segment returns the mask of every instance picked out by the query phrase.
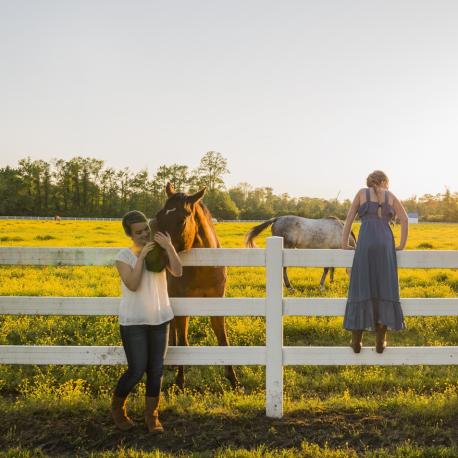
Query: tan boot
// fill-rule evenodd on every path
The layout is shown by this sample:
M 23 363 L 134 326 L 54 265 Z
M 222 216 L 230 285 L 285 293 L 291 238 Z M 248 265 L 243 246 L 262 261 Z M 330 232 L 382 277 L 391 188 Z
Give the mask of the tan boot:
M 386 347 L 387 343 L 385 339 L 386 339 L 387 326 L 385 325 L 377 324 L 376 327 L 376 349 L 377 353 L 383 353 L 383 352 Z
M 362 340 L 363 330 L 354 330 L 353 329 L 352 334 L 351 346 L 355 354 L 356 353 L 360 353 L 362 346 Z
M 161 424 L 158 418 L 158 409 L 160 400 L 159 396 L 155 397 L 151 397 L 145 396 L 145 421 L 147 428 L 150 433 L 157 434 L 163 433 L 164 429 Z
M 126 411 L 126 403 L 127 397 L 118 397 L 113 394 L 111 406 L 111 414 L 115 424 L 120 430 L 126 431 L 132 428 L 134 425 L 133 421 L 127 416 Z

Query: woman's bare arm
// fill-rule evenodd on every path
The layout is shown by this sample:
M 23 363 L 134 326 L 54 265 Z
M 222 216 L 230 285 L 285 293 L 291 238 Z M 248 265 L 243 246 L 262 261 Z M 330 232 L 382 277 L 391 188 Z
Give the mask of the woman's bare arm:
M 349 245 L 349 237 L 351 230 L 352 224 L 356 216 L 358 209 L 360 205 L 360 196 L 362 189 L 356 195 L 351 205 L 346 218 L 343 230 L 342 235 L 341 245 L 342 249 L 355 249 Z
M 393 207 L 395 211 L 396 215 L 400 222 L 401 226 L 401 235 L 400 242 L 398 246 L 396 246 L 396 250 L 403 250 L 406 244 L 408 235 L 408 216 L 404 207 L 401 202 L 397 198 L 397 197 L 393 195 L 394 200 L 393 201 Z
M 145 257 L 149 251 L 153 248 L 154 244 L 153 242 L 149 242 L 144 246 L 139 255 L 136 263 L 134 268 L 127 264 L 121 261 L 116 261 L 115 265 L 122 280 L 128 289 L 134 292 L 137 290 L 140 284 L 142 276 L 142 272 L 144 267 L 144 261 Z

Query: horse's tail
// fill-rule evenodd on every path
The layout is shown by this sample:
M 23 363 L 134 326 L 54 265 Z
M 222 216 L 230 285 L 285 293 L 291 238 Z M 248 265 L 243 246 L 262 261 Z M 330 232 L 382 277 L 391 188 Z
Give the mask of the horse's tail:
M 245 246 L 251 248 L 255 248 L 256 246 L 255 241 L 254 243 L 254 238 L 258 235 L 266 228 L 274 223 L 278 218 L 279 217 L 275 217 L 264 222 L 259 225 L 254 227 L 246 234 L 245 239 Z

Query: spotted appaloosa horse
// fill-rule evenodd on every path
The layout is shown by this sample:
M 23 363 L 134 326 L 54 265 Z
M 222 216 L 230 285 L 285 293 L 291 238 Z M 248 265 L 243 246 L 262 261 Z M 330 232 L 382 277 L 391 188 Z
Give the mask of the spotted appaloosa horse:
M 319 219 L 310 219 L 292 215 L 287 215 L 270 219 L 251 229 L 246 236 L 246 247 L 255 247 L 254 238 L 262 232 L 268 226 L 272 225 L 271 231 L 273 236 L 283 237 L 284 241 L 284 248 L 304 248 L 324 249 L 341 248 L 341 242 L 343 226 L 343 222 L 334 217 Z M 330 271 L 331 282 L 333 282 L 334 274 L 334 267 L 325 267 L 320 282 L 320 288 L 324 290 L 324 285 L 328 271 Z M 287 267 L 283 267 L 283 277 L 285 286 L 290 289 L 294 289 L 289 280 L 287 272 Z M 352 231 L 349 242 L 350 246 L 356 246 L 356 237 Z
M 152 221 L 155 230 L 169 233 L 173 244 L 177 252 L 194 248 L 221 248 L 209 210 L 204 206 L 201 200 L 205 192 L 205 188 L 194 194 L 190 195 L 175 191 L 169 182 L 166 187 L 166 191 L 168 198 L 163 208 L 157 212 L 156 216 Z M 223 297 L 225 292 L 226 278 L 226 267 L 200 267 L 184 266 L 182 277 L 174 277 L 167 272 L 168 293 L 170 297 Z M 188 334 L 189 316 L 176 316 L 173 321 L 171 327 L 171 345 L 188 346 Z M 210 319 L 211 325 L 220 346 L 229 346 L 225 326 L 225 318 L 213 316 Z M 233 388 L 239 387 L 239 383 L 232 366 L 225 366 L 225 374 Z M 179 365 L 176 383 L 179 388 L 184 388 L 184 367 Z

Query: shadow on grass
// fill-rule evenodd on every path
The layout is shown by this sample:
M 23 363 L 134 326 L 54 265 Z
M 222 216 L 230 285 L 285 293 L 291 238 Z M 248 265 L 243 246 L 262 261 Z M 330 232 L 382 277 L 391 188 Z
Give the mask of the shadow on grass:
M 436 415 L 414 416 L 391 410 L 381 410 L 376 413 L 359 409 L 331 408 L 314 411 L 298 409 L 286 413 L 282 419 L 267 419 L 263 409 L 257 408 L 211 409 L 207 412 L 187 413 L 172 406 L 166 407 L 161 413 L 161 420 L 166 430 L 163 435 L 150 436 L 144 427 L 141 408 L 133 408 L 130 414 L 136 425 L 130 432 L 120 432 L 114 428 L 109 414 L 108 403 L 96 399 L 93 403 L 59 404 L 55 401 L 47 405 L 45 401 L 20 403 L 2 400 L 4 414 L 0 418 L 0 450 L 8 450 L 16 447 L 29 450 L 40 450 L 49 456 L 70 456 L 85 455 L 91 452 L 114 452 L 120 449 L 129 449 L 141 452 L 156 450 L 174 455 L 208 452 L 220 449 L 301 449 L 301 445 L 305 442 L 335 449 L 349 448 L 357 453 L 369 450 L 389 449 L 408 442 L 420 447 L 442 446 L 454 448 L 458 438 L 458 414 L 441 418 Z

